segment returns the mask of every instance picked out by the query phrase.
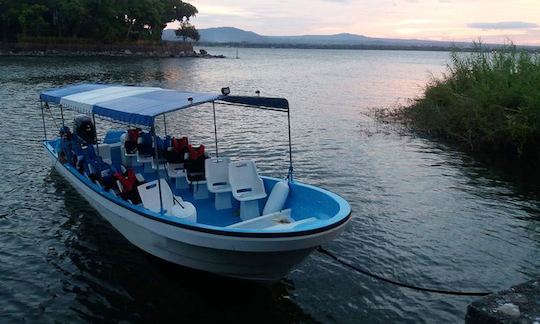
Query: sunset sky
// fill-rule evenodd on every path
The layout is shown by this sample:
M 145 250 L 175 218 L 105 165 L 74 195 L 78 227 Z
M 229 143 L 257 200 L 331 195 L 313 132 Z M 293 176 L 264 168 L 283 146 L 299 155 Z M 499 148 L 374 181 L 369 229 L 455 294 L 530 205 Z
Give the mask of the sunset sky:
M 440 40 L 468 41 L 481 39 L 485 42 L 494 42 L 503 43 L 507 38 L 518 44 L 540 45 L 540 0 L 363 0 L 276 0 L 272 1 L 252 0 L 230 0 L 219 2 L 212 0 L 187 0 L 198 8 L 199 14 L 192 22 L 199 28 L 230 26 L 252 31 L 265 35 L 332 34 L 346 32 L 375 37 Z

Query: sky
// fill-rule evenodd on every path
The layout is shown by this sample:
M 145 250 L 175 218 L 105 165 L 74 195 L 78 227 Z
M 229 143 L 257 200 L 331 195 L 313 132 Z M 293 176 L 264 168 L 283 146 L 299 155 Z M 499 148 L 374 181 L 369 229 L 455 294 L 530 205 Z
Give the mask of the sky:
M 540 45 L 540 0 L 312 0 L 275 0 L 271 1 L 253 0 L 229 0 L 225 1 L 207 0 L 186 0 L 198 8 L 199 13 L 191 22 L 198 28 L 221 27 L 226 26 L 235 27 L 265 35 L 293 35 L 351 33 L 374 37 L 458 41 L 467 41 L 480 40 L 490 43 L 503 43 L 509 40 L 518 45 Z

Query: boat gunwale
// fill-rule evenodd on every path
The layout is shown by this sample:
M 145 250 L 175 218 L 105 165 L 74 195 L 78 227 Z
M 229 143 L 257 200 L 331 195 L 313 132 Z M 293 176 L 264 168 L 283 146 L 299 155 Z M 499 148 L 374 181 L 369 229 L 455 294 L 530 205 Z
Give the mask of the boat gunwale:
M 173 226 L 189 230 L 211 234 L 232 237 L 270 238 L 280 238 L 306 236 L 326 232 L 333 229 L 347 222 L 351 216 L 352 210 L 346 200 L 338 195 L 324 189 L 302 183 L 300 185 L 320 191 L 329 196 L 339 205 L 339 210 L 335 215 L 327 219 L 327 221 L 337 217 L 341 217 L 340 219 L 325 226 L 304 230 L 281 232 L 251 232 L 234 230 L 224 230 L 205 227 L 213 225 L 202 224 L 197 226 L 173 221 L 162 217 L 152 215 L 151 211 L 142 210 L 142 207 L 134 206 L 118 197 L 114 197 L 106 191 L 100 189 L 93 183 L 89 183 L 73 168 L 62 164 L 63 167 L 73 175 L 79 181 L 98 194 L 102 197 L 119 206 L 146 218 Z M 56 157 L 54 150 L 47 140 L 43 140 L 43 145 L 52 156 Z M 346 216 L 340 216 L 344 207 L 348 208 L 349 210 Z M 279 180 L 271 177 L 265 177 L 270 179 Z

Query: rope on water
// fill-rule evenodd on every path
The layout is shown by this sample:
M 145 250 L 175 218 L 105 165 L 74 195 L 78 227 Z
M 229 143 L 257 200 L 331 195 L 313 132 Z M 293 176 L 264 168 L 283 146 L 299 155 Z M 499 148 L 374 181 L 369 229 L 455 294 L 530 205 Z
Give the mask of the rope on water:
M 484 296 L 494 293 L 490 291 L 458 291 L 439 289 L 421 287 L 406 283 L 400 282 L 378 275 L 347 262 L 320 246 L 317 249 L 318 252 L 329 257 L 338 263 L 353 270 L 357 272 L 376 279 L 398 286 L 415 290 L 433 293 L 449 295 L 462 296 Z

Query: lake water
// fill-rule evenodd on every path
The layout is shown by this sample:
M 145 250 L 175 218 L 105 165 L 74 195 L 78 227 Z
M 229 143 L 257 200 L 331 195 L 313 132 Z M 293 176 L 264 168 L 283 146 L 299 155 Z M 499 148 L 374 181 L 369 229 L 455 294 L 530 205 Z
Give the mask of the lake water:
M 411 134 L 395 126 L 376 123 L 369 115 L 370 108 L 397 105 L 420 94 L 431 75 L 440 76 L 450 58 L 447 52 L 241 49 L 237 60 L 233 48 L 209 48 L 210 53 L 229 55 L 228 59 L 49 58 L 0 58 L 0 165 L 5 176 L 0 183 L 0 321 L 19 322 L 145 321 L 232 321 L 271 322 L 439 323 L 462 322 L 471 297 L 437 295 L 401 288 L 355 273 L 316 252 L 280 282 L 271 286 L 261 286 L 190 270 L 163 262 L 136 249 L 95 212 L 52 168 L 38 142 L 43 136 L 38 98 L 39 90 L 79 82 L 106 82 L 149 85 L 200 91 L 217 91 L 228 85 L 234 94 L 252 94 L 259 89 L 262 95 L 287 97 L 291 105 L 296 180 L 328 188 L 349 200 L 353 210 L 352 219 L 344 234 L 324 247 L 351 263 L 380 275 L 420 286 L 458 290 L 499 290 L 537 276 L 540 265 L 540 201 L 538 183 L 500 167 L 491 167 L 450 146 Z M 282 115 L 264 111 L 217 106 L 221 152 L 255 159 L 262 173 L 282 177 L 286 169 L 286 120 Z M 213 150 L 211 106 L 175 113 L 168 120 L 170 133 L 185 134 Z M 48 130 L 54 130 L 54 123 L 47 115 Z

